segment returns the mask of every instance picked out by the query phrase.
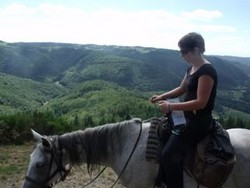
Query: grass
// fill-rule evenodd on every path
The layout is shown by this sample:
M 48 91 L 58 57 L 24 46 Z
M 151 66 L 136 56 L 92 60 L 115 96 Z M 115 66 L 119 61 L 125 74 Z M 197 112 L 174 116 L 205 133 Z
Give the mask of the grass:
M 26 172 L 29 161 L 29 156 L 32 150 L 33 145 L 32 147 L 31 143 L 26 145 L 18 146 L 11 145 L 5 146 L 0 146 L 0 187 L 11 188 L 20 188 L 23 180 L 25 176 L 25 172 Z
M 7 178 L 17 174 L 22 174 L 26 170 L 28 163 L 29 159 L 29 155 L 31 151 L 32 146 L 30 145 L 23 145 L 22 147 L 18 146 L 1 146 L 0 149 L 0 180 L 9 179 Z

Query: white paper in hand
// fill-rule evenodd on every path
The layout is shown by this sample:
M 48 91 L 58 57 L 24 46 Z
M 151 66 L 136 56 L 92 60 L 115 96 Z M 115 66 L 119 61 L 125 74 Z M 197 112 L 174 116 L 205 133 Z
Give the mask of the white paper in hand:
M 186 120 L 184 114 L 184 112 L 182 111 L 172 111 L 171 114 L 172 119 L 174 126 L 183 125 L 187 124 L 186 123 Z M 169 102 L 174 103 L 180 102 L 179 98 L 171 98 L 173 99 L 168 99 Z

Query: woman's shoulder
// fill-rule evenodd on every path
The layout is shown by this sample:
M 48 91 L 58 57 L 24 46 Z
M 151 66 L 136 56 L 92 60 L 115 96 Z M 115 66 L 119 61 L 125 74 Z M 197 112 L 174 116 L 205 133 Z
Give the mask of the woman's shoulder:
M 214 66 L 210 63 L 206 63 L 204 64 L 200 67 L 199 71 L 215 71 L 215 70 Z
M 203 65 L 202 65 L 198 71 L 200 76 L 201 75 L 207 74 L 213 76 L 217 76 L 217 74 L 216 70 L 212 64 L 211 63 L 207 63 Z

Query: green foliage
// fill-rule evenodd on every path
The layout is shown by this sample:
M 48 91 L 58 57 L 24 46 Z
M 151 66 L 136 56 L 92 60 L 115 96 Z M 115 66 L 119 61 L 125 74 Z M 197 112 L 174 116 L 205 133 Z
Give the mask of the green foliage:
M 52 98 L 59 95 L 65 91 L 65 89 L 56 84 L 52 84 L 37 82 L 33 81 L 29 79 L 19 78 L 18 77 L 0 73 L 0 114 L 7 114 L 11 113 L 18 112 L 35 109 L 41 106 Z
M 42 134 L 50 135 L 51 134 L 58 134 L 88 127 L 130 119 L 133 117 L 139 117 L 145 119 L 161 115 L 158 109 L 148 101 L 149 96 L 137 91 L 130 91 L 112 83 L 100 81 L 96 80 L 97 81 L 84 82 L 79 88 L 75 88 L 69 92 L 70 93 L 50 101 L 38 111 L 37 110 L 28 112 L 17 113 L 10 115 L 2 115 L 0 118 L 0 144 L 8 144 L 12 143 L 19 144 L 29 140 L 31 137 L 30 129 L 33 129 Z
M 177 51 L 171 50 L 150 48 L 109 46 L 65 44 L 49 43 L 8 43 L 0 42 L 0 139 L 1 143 L 21 143 L 30 138 L 30 127 L 41 133 L 48 134 L 60 134 L 64 132 L 129 119 L 134 116 L 144 119 L 162 115 L 148 100 L 151 95 L 174 88 L 179 84 L 188 66 Z M 249 127 L 250 85 L 249 72 L 250 68 L 249 59 L 243 59 L 228 57 L 207 56 L 218 72 L 219 79 L 218 94 L 215 111 L 223 121 L 226 127 Z M 236 61 L 245 60 L 242 64 Z M 232 109 L 230 112 L 224 109 Z
M 33 129 L 37 131 L 42 134 L 48 134 L 46 135 L 55 134 L 61 134 L 76 129 L 76 127 L 72 127 L 72 125 L 68 124 L 63 118 L 54 116 L 55 115 L 51 112 L 43 112 L 33 111 L 35 112 L 17 113 L 12 115 L 8 115 L 0 116 L 0 144 L 21 144 L 25 142 L 25 141 L 29 141 L 32 138 L 30 129 Z
M 153 116 L 159 116 L 159 111 L 155 109 L 153 105 L 148 102 L 149 95 L 135 90 L 128 90 L 124 88 L 117 85 L 111 83 L 98 80 L 86 82 L 71 90 L 69 93 L 50 101 L 44 108 L 45 109 L 53 110 L 55 114 L 59 116 L 63 116 L 70 122 L 84 122 L 83 125 L 85 127 L 129 119 L 132 117 L 139 117 L 145 119 L 149 118 Z
M 243 128 L 250 129 L 250 120 L 243 119 L 240 117 L 236 117 L 228 116 L 230 117 L 225 118 L 227 117 L 222 117 L 221 116 L 220 121 L 224 128 L 228 129 L 233 128 Z

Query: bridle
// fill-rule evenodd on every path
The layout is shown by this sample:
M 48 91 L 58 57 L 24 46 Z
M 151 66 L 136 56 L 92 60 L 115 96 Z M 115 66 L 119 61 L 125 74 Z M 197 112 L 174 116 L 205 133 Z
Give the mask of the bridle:
M 56 139 L 58 140 L 59 150 L 58 154 L 55 153 L 55 149 L 54 145 L 53 148 L 49 150 L 44 150 L 47 152 L 51 154 L 51 156 L 49 166 L 49 172 L 46 179 L 43 181 L 38 181 L 28 176 L 25 176 L 25 179 L 29 182 L 35 185 L 37 186 L 35 187 L 45 188 L 43 187 L 50 188 L 54 186 L 52 185 L 59 183 L 60 181 L 64 181 L 66 177 L 70 171 L 71 168 L 67 169 L 64 168 L 62 163 L 63 153 L 59 137 Z M 56 181 L 56 182 L 49 185 L 47 185 L 50 180 L 54 178 L 59 172 L 60 176 L 60 179 Z M 53 163 L 54 161 L 57 167 L 56 169 L 52 174 L 51 171 Z M 58 156 L 58 157 L 56 156 L 57 154 Z
M 52 188 L 54 184 L 52 183 L 51 185 L 47 185 L 50 180 L 58 173 L 60 173 L 61 178 L 57 181 L 56 182 L 55 184 L 59 183 L 60 181 L 64 181 L 70 171 L 71 168 L 68 169 L 68 170 L 63 167 L 62 162 L 62 154 L 63 156 L 62 148 L 61 146 L 59 137 L 58 136 L 59 153 L 59 157 L 58 159 L 55 157 L 54 150 L 46 151 L 49 152 L 51 155 L 49 171 L 50 173 L 52 166 L 54 160 L 55 164 L 56 162 L 57 168 L 50 176 L 48 173 L 48 176 L 45 181 L 38 181 L 26 176 L 25 179 L 31 183 L 34 184 L 39 187 L 42 188 L 46 187 L 47 188 Z M 142 132 L 142 123 L 140 123 L 140 128 L 139 133 L 134 146 L 124 166 L 116 180 L 111 187 L 112 188 L 114 187 L 121 177 L 125 170 L 130 160 L 134 153 L 140 139 Z M 102 171 L 91 181 L 83 186 L 84 187 L 86 187 L 92 183 L 105 171 L 106 167 L 104 167 Z

